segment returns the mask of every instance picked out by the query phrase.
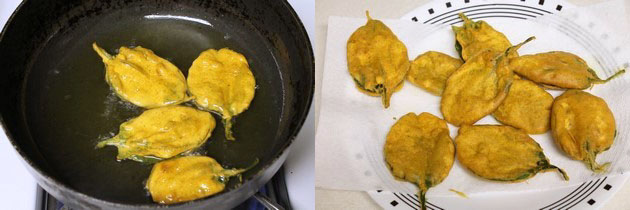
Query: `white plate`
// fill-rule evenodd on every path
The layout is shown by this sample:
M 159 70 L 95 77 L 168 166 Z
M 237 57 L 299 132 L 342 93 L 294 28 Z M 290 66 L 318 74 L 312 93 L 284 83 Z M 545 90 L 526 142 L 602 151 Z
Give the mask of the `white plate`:
M 476 194 L 467 198 L 456 196 L 432 196 L 428 193 L 428 209 L 442 210 L 447 209 L 539 209 L 543 210 L 558 209 L 598 209 L 616 193 L 624 184 L 630 175 L 619 175 L 600 178 L 574 186 L 562 187 L 548 190 L 508 193 L 492 193 Z M 549 14 L 553 14 L 563 10 L 574 8 L 576 6 L 564 1 L 556 0 L 502 1 L 475 1 L 464 0 L 460 1 L 434 1 L 416 9 L 401 18 L 422 24 L 461 24 L 460 20 L 456 14 L 464 11 L 470 18 L 483 20 L 496 19 L 530 19 Z M 420 209 L 419 201 L 414 194 L 400 193 L 394 193 L 386 191 L 367 191 L 371 198 L 384 209 Z M 590 33 L 583 33 L 582 42 L 586 45 L 598 45 L 589 42 L 600 39 L 589 37 Z M 594 28 L 596 23 L 589 22 L 584 28 Z M 602 51 L 615 53 L 620 49 L 614 48 Z M 607 54 L 603 53 L 599 59 L 606 59 Z M 623 64 L 626 68 L 628 63 Z

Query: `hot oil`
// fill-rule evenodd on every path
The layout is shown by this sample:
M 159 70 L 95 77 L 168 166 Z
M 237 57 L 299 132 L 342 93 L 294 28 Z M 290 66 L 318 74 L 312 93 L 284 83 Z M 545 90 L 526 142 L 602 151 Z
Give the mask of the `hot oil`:
M 186 75 L 193 61 L 203 51 L 210 48 L 218 49 L 228 47 L 246 56 L 257 82 L 256 94 L 249 109 L 235 118 L 234 133 L 237 141 L 225 140 L 221 116 L 213 114 L 217 125 L 206 144 L 191 154 L 211 156 L 227 168 L 245 168 L 258 158 L 261 162 L 254 168 L 244 174 L 246 179 L 254 174 L 270 158 L 272 146 L 275 140 L 283 102 L 283 93 L 281 80 L 274 57 L 265 45 L 267 41 L 263 38 L 241 37 L 245 30 L 236 26 L 228 26 L 216 20 L 207 21 L 178 15 L 129 15 L 130 11 L 124 11 L 106 16 L 81 22 L 67 31 L 62 31 L 51 38 L 48 44 L 36 58 L 26 83 L 24 109 L 30 131 L 42 154 L 62 180 L 78 191 L 125 203 L 150 203 L 142 182 L 148 178 L 152 165 L 126 160 L 116 161 L 116 147 L 95 148 L 96 143 L 117 133 L 120 124 L 139 115 L 145 110 L 122 100 L 114 94 L 105 81 L 104 64 L 90 46 L 94 41 L 110 53 L 115 54 L 120 46 L 140 46 L 153 50 L 155 54 L 172 62 Z M 236 186 L 239 180 L 233 179 L 228 183 L 228 189 Z M 185 103 L 187 107 L 193 103 Z

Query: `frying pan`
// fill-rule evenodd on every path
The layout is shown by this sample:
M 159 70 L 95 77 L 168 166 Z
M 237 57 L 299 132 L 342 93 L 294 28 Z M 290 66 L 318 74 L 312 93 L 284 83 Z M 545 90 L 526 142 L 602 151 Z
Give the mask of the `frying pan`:
M 159 207 L 170 207 L 178 209 L 201 208 L 231 208 L 251 196 L 274 175 L 286 158 L 289 147 L 304 122 L 312 99 L 314 66 L 311 46 L 302 23 L 286 1 L 268 0 L 231 0 L 217 1 L 195 0 L 24 0 L 8 21 L 0 37 L 0 117 L 5 133 L 31 173 L 44 189 L 69 206 L 79 209 L 145 209 Z M 130 161 L 115 161 L 116 147 L 93 149 L 96 143 L 117 133 L 121 123 L 138 115 L 144 110 L 123 101 L 114 95 L 104 80 L 104 65 L 89 44 L 96 42 L 112 54 L 121 46 L 141 46 L 151 49 L 180 68 L 185 75 L 193 60 L 205 49 L 228 47 L 245 55 L 257 82 L 256 94 L 249 109 L 237 117 L 233 130 L 237 141 L 225 140 L 222 125 L 218 123 L 210 139 L 194 153 L 211 156 L 226 168 L 244 168 L 258 159 L 260 163 L 243 174 L 242 181 L 232 177 L 223 192 L 203 199 L 167 206 L 153 203 L 144 186 L 153 165 Z M 220 115 L 213 116 L 220 122 Z

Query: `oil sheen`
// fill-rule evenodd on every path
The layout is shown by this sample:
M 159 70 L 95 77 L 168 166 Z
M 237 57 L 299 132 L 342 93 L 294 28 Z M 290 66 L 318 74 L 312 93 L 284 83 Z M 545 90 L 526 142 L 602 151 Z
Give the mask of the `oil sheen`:
M 222 124 L 217 124 L 210 138 L 202 147 L 194 151 L 195 154 L 207 154 L 227 168 L 244 168 L 259 157 L 261 164 L 242 175 L 247 179 L 270 159 L 276 139 L 278 129 L 284 104 L 283 84 L 273 52 L 269 48 L 269 41 L 259 35 L 243 38 L 246 33 L 251 33 L 247 25 L 237 25 L 235 20 L 199 16 L 193 17 L 165 13 L 155 14 L 127 9 L 80 21 L 52 36 L 38 54 L 33 56 L 34 61 L 28 70 L 23 97 L 23 110 L 31 134 L 41 153 L 49 162 L 49 167 L 63 180 L 73 180 L 72 188 L 80 192 L 111 198 L 113 202 L 131 203 L 152 203 L 142 183 L 149 176 L 151 165 L 125 160 L 116 162 L 116 147 L 111 147 L 95 150 L 97 142 L 112 137 L 119 132 L 119 125 L 141 114 L 145 109 L 124 101 L 116 96 L 105 81 L 104 66 L 101 59 L 92 49 L 91 43 L 96 42 L 109 53 L 116 54 L 121 46 L 129 47 L 142 46 L 177 66 L 186 77 L 193 61 L 200 53 L 208 49 L 219 49 L 227 47 L 241 53 L 246 57 L 255 78 L 260 81 L 254 98 L 248 111 L 240 114 L 233 130 L 238 141 L 226 141 Z M 233 180 L 227 183 L 226 191 L 233 187 L 239 182 Z M 219 115 L 213 114 L 214 119 L 220 119 Z M 189 102 L 182 106 L 195 106 Z

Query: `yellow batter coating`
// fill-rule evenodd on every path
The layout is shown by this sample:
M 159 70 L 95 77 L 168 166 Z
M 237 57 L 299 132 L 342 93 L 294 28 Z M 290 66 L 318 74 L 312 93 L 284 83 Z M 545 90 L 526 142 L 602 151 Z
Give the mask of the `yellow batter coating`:
M 348 69 L 357 87 L 363 92 L 373 96 L 376 95 L 381 96 L 383 104 L 385 108 L 389 107 L 391 95 L 402 86 L 410 65 L 406 47 L 387 26 L 380 21 L 372 19 L 366 11 L 368 19 L 366 25 L 360 27 L 352 34 L 347 42 L 347 53 Z
M 162 161 L 154 165 L 146 185 L 146 187 L 149 191 L 154 202 L 165 204 L 170 204 L 194 200 L 216 194 L 224 190 L 225 185 L 230 177 L 235 176 L 243 172 L 248 169 L 224 169 L 215 159 L 205 156 L 186 156 Z
M 125 47 L 120 47 L 119 52 L 115 57 L 109 54 L 95 43 L 92 46 L 105 63 L 105 80 L 119 97 L 138 106 L 146 108 L 153 108 L 182 103 L 191 99 L 186 94 L 186 83 L 185 78 L 181 71 L 174 65 L 168 61 L 156 55 L 150 50 L 139 46 L 132 49 Z
M 419 115 L 413 113 L 409 113 L 400 118 L 391 128 L 387 136 L 384 151 L 385 159 L 393 175 L 397 178 L 402 179 L 417 184 L 420 189 L 420 196 L 422 208 L 425 209 L 426 202 L 425 195 L 429 188 L 437 185 L 443 181 L 449 173 L 454 161 L 454 157 L 455 149 L 451 138 L 449 135 L 449 130 L 445 121 L 429 113 L 424 112 Z
M 445 89 L 441 99 L 441 111 L 446 121 L 456 126 L 467 125 L 473 124 L 480 119 L 491 113 L 499 106 L 506 96 L 513 78 L 512 73 L 506 66 L 501 64 L 503 59 L 490 50 L 486 50 L 472 58 L 451 75 L 447 81 Z
M 203 144 L 211 135 L 211 133 L 215 126 L 214 119 L 209 112 L 200 111 L 190 107 L 182 106 L 168 106 L 144 111 L 141 115 L 126 122 L 120 125 L 120 130 L 118 134 L 112 138 L 98 143 L 97 148 L 101 148 L 107 145 L 118 147 L 118 160 L 126 159 L 130 159 L 142 162 L 154 159 L 163 159 L 170 158 L 179 154 L 196 148 Z
M 528 55 L 512 58 L 510 61 L 509 67 L 517 74 L 551 89 L 585 89 L 590 87 L 594 84 L 599 84 L 604 83 L 625 72 L 625 70 L 621 70 L 605 80 L 600 79 L 596 74 L 586 63 L 583 59 L 571 53 L 558 51 L 542 53 L 532 55 Z
M 467 168 L 480 177 L 491 180 L 499 181 L 516 182 L 523 181 L 532 177 L 539 172 L 551 170 L 557 170 L 562 175 L 565 180 L 570 179 L 562 169 L 550 164 L 539 144 L 537 143 L 523 131 L 509 126 L 499 125 L 476 125 L 472 126 L 464 125 L 458 130 L 458 135 L 455 139 L 458 160 Z
M 513 73 L 508 67 L 508 61 L 507 56 L 531 40 L 535 39 L 535 37 L 531 37 L 523 42 L 515 46 L 509 48 L 503 53 L 497 53 L 491 49 L 487 49 L 474 56 L 467 61 L 448 78 L 445 90 L 442 96 L 440 109 L 446 121 L 456 126 L 467 125 L 473 124 L 480 119 L 496 110 L 506 97 L 510 86 L 514 78 Z
M 256 82 L 245 57 L 241 54 L 226 48 L 218 50 L 210 49 L 202 52 L 199 56 L 193 63 L 189 70 L 187 81 L 191 95 L 195 97 L 194 102 L 201 108 L 218 113 L 222 116 L 225 129 L 225 135 L 228 140 L 234 140 L 232 132 L 232 119 L 239 114 L 247 110 L 255 94 Z
M 407 76 L 407 80 L 435 95 L 440 96 L 443 92 L 446 85 L 446 82 L 450 75 L 460 67 L 464 63 L 459 59 L 457 59 L 443 53 L 433 51 L 429 51 L 419 56 L 411 63 L 411 66 Z
M 462 13 L 458 13 L 460 17 L 464 22 L 462 27 L 452 26 L 452 30 L 454 31 L 456 38 L 456 49 L 459 53 L 461 58 L 466 61 L 468 60 L 477 54 L 489 49 L 497 53 L 502 53 L 512 46 L 511 44 L 505 35 L 497 31 L 491 26 L 484 21 L 478 21 L 476 22 L 471 20 Z M 518 56 L 517 51 L 512 51 L 509 56 L 512 57 Z
M 581 160 L 587 165 L 589 169 L 595 172 L 605 172 L 610 163 L 598 164 L 596 161 L 596 155 L 609 149 L 613 143 L 616 133 L 616 128 L 614 116 L 604 100 L 589 93 L 579 90 L 568 90 L 560 96 L 556 98 L 553 104 L 551 114 L 551 125 L 552 135 L 556 143 L 567 155 L 576 160 Z
M 549 122 L 552 103 L 553 103 L 553 97 L 542 88 L 531 81 L 516 79 L 513 82 L 506 98 L 493 114 L 496 119 L 502 123 L 521 129 L 530 134 L 539 134 L 547 132 L 550 126 Z

